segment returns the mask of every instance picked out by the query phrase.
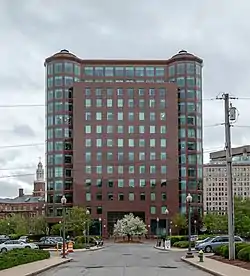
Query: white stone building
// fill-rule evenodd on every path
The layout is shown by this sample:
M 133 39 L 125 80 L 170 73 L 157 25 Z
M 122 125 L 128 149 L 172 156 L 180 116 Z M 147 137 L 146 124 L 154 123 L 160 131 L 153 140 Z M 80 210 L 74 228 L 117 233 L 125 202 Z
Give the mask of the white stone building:
M 225 151 L 215 153 L 211 153 L 210 156 L 211 160 L 210 163 L 204 165 L 203 170 L 203 194 L 204 212 L 206 213 L 210 212 L 225 213 L 227 210 L 227 174 L 225 158 Z M 237 196 L 244 197 L 242 198 L 250 197 L 250 146 L 246 146 L 242 147 L 233 149 L 232 153 L 233 159 L 233 175 L 234 195 Z

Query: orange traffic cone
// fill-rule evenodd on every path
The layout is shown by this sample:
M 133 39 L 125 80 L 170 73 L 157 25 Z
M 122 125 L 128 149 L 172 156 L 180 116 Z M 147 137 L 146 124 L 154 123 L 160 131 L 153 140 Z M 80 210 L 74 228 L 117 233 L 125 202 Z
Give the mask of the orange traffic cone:
M 68 248 L 67 249 L 68 253 L 70 253 L 74 252 L 73 246 L 73 242 L 70 241 L 68 244 Z

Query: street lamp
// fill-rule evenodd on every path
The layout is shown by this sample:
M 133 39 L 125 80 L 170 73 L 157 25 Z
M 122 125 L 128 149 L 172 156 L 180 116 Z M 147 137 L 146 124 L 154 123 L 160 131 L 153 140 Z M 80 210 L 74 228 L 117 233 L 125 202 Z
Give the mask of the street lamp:
M 102 236 L 102 219 L 100 216 L 99 221 L 99 229 L 100 239 Z
M 66 214 L 65 209 L 67 201 L 66 197 L 63 195 L 61 199 L 61 203 L 63 208 L 63 254 L 62 258 L 66 258 L 65 247 L 65 220 Z
M 194 256 L 191 250 L 191 207 L 192 199 L 193 199 L 190 193 L 189 193 L 186 198 L 186 199 L 188 206 L 188 228 L 189 244 L 188 251 L 186 255 L 186 258 L 194 258 Z
M 60 234 L 60 238 L 62 235 L 62 230 L 61 223 L 63 222 L 59 221 L 60 229 L 59 228 Z
M 194 233 L 196 236 L 197 228 L 197 222 L 198 221 L 194 220 Z
M 158 216 L 156 220 L 157 222 L 156 234 L 157 236 L 157 246 L 159 246 L 159 239 L 158 235 L 159 229 L 159 219 Z
M 166 217 L 166 238 L 168 238 L 169 232 L 168 219 L 169 211 L 166 207 L 165 213 Z
M 89 222 L 87 217 L 87 223 L 86 221 L 87 225 L 87 244 L 86 248 L 89 248 Z M 86 215 L 89 216 L 90 214 L 90 212 L 87 208 L 86 213 Z

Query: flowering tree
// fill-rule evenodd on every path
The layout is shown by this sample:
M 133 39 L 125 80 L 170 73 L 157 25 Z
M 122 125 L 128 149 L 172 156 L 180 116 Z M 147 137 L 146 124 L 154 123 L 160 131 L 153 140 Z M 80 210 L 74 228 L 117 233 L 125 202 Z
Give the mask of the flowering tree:
M 117 236 L 127 236 L 128 238 L 129 241 L 131 237 L 136 235 L 139 236 L 147 233 L 147 229 L 145 223 L 138 217 L 134 217 L 134 216 L 131 212 L 130 214 L 123 216 L 125 217 L 121 219 L 117 221 L 117 222 L 114 226 L 114 235 Z

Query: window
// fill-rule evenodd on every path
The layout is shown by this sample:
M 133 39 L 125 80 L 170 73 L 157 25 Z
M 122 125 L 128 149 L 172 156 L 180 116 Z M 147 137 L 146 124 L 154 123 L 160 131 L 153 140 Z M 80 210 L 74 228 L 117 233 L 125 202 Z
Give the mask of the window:
M 171 77 L 175 75 L 175 66 L 173 65 L 168 67 L 168 71 L 169 77 Z
M 135 70 L 135 76 L 139 76 L 140 77 L 144 76 L 144 67 L 136 67 Z
M 167 207 L 168 206 L 161 206 L 161 214 L 165 214 Z
M 141 193 L 140 195 L 140 199 L 141 201 L 145 201 L 146 198 L 145 193 Z
M 65 62 L 64 65 L 64 72 L 67 73 L 73 73 L 73 64 L 68 62 Z
M 96 200 L 101 201 L 102 199 L 102 194 L 101 193 L 97 193 L 96 196 Z
M 118 187 L 120 188 L 124 187 L 124 180 L 122 179 L 118 179 Z
M 93 76 L 93 71 L 94 73 L 93 67 L 85 67 L 84 70 L 84 74 L 87 76 Z
M 111 78 L 114 74 L 114 68 L 112 67 L 105 67 L 105 76 L 108 77 L 106 76 L 111 76 Z
M 86 201 L 91 201 L 91 193 L 88 193 L 87 191 L 86 196 Z
M 154 67 L 146 67 L 146 76 L 153 77 L 154 75 Z
M 156 199 L 156 195 L 153 191 L 150 195 L 150 197 L 151 201 L 155 201 Z
M 129 193 L 129 201 L 134 201 L 135 197 L 134 198 L 134 193 Z
M 161 76 L 161 77 L 165 75 L 165 68 L 163 67 L 156 67 L 155 70 L 155 75 L 157 76 Z
M 97 215 L 98 214 L 102 214 L 102 207 L 98 206 L 96 210 Z
M 161 197 L 162 201 L 168 200 L 167 199 L 167 197 L 165 192 L 163 192 L 162 194 L 161 192 Z
M 155 206 L 151 206 L 150 209 L 150 214 L 156 214 L 156 207 Z
M 91 126 L 87 125 L 85 127 L 85 133 L 91 133 Z
M 124 196 L 123 193 L 119 193 L 118 195 L 118 199 L 119 201 L 123 201 L 124 200 Z

